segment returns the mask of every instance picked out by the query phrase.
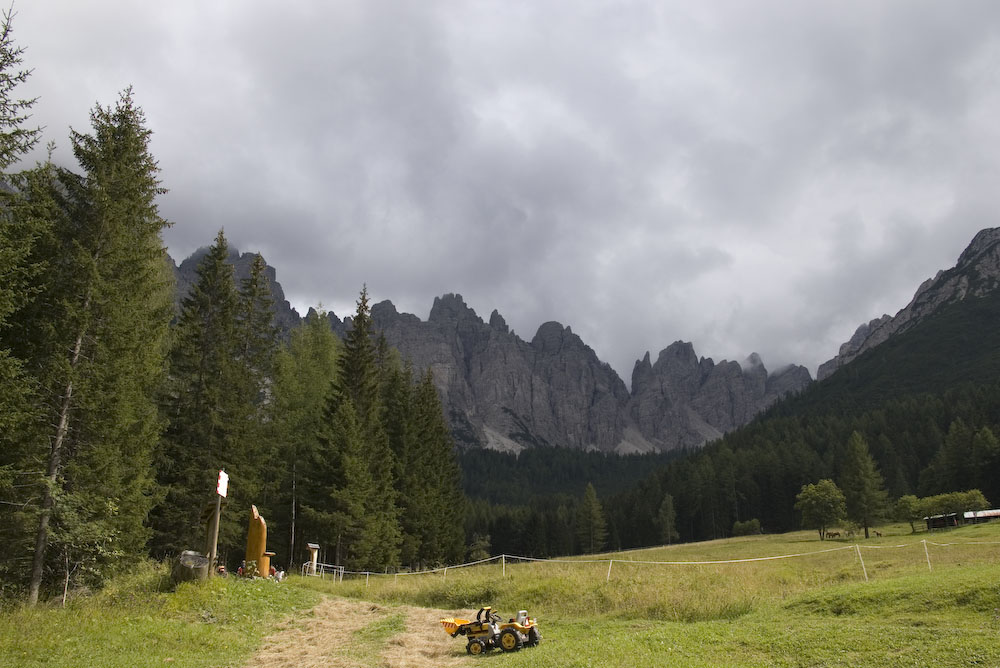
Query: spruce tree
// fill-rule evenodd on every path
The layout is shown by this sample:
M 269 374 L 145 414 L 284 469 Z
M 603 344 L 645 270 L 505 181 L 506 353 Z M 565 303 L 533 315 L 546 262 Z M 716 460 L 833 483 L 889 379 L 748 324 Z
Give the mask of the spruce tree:
M 444 414 L 431 371 L 427 368 L 414 392 L 412 412 L 414 423 L 411 457 L 413 469 L 421 473 L 425 485 L 423 503 L 424 518 L 419 553 L 423 563 L 453 563 L 461 558 L 465 541 L 463 522 L 466 501 L 461 484 L 461 474 L 456 458 L 454 442 Z
M 37 380 L 42 417 L 33 436 L 35 459 L 44 462 L 44 480 L 41 485 L 28 597 L 29 605 L 37 601 L 50 561 L 49 544 L 60 546 L 59 563 L 66 568 L 84 558 L 92 562 L 91 574 L 98 578 L 124 559 L 140 557 L 149 533 L 143 526 L 149 510 L 152 489 L 151 448 L 162 428 L 153 397 L 161 381 L 172 286 L 160 233 L 167 223 L 158 214 L 155 197 L 163 192 L 157 178 L 158 166 L 149 151 L 150 132 L 128 89 L 114 107 L 96 107 L 91 114 L 92 134 L 71 132 L 72 151 L 83 173 L 55 170 L 58 184 L 39 172 L 36 188 L 47 182 L 53 189 L 34 202 L 52 215 L 46 230 L 36 238 L 32 253 L 45 270 L 38 283 L 36 297 L 18 319 L 20 356 Z
M 154 554 L 161 555 L 205 547 L 205 530 L 201 520 L 203 510 L 214 500 L 216 473 L 224 468 L 230 476 L 229 511 L 223 513 L 220 529 L 220 545 L 238 550 L 244 517 L 241 511 L 249 508 L 246 485 L 247 470 L 252 464 L 241 457 L 238 438 L 248 411 L 234 391 L 246 381 L 238 363 L 237 313 L 239 306 L 232 265 L 227 263 L 228 247 L 224 234 L 220 230 L 213 245 L 197 267 L 198 279 L 185 299 L 175 328 L 169 362 L 169 382 L 164 401 L 164 412 L 169 422 L 157 460 L 158 481 L 164 488 L 164 497 L 153 515 Z
M 395 461 L 382 421 L 377 347 L 368 302 L 367 289 L 362 289 L 351 328 L 346 336 L 335 379 L 324 412 L 324 424 L 320 434 L 320 446 L 316 454 L 317 477 L 312 487 L 326 488 L 335 509 L 327 512 L 321 499 L 316 499 L 315 504 L 303 508 L 310 516 L 336 531 L 337 554 L 343 564 L 367 568 L 385 568 L 398 566 L 401 536 L 394 479 Z M 324 470 L 330 470 L 328 477 L 321 474 Z
M 14 44 L 12 32 L 12 13 L 4 11 L 0 33 L 0 177 L 15 186 L 12 192 L 0 186 L 0 544 L 7 546 L 9 558 L 0 563 L 0 584 L 17 581 L 20 573 L 27 572 L 31 563 L 23 558 L 31 553 L 26 541 L 33 518 L 32 498 L 37 497 L 39 465 L 32 461 L 32 447 L 24 448 L 29 439 L 24 433 L 37 415 L 33 378 L 24 370 L 24 360 L 12 351 L 18 336 L 13 327 L 22 310 L 38 294 L 38 280 L 43 266 L 33 252 L 36 240 L 51 224 L 51 213 L 46 211 L 42 198 L 51 204 L 49 183 L 54 181 L 54 170 L 50 164 L 16 175 L 8 175 L 6 170 L 35 146 L 40 138 L 40 129 L 25 127 L 34 99 L 20 99 L 14 93 L 17 87 L 28 79 L 31 70 L 21 69 L 24 49 Z
M 848 518 L 864 528 L 865 538 L 869 538 L 869 528 L 885 515 L 888 506 L 887 493 L 884 488 L 884 482 L 868 449 L 867 442 L 859 432 L 854 431 L 848 440 L 846 454 L 841 481 L 841 486 L 846 502 L 846 512 Z

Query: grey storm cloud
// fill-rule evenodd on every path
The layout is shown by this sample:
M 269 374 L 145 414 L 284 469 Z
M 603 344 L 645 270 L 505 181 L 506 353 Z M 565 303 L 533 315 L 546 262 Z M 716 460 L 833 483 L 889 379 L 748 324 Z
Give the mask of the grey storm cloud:
M 222 3 L 36 0 L 16 4 L 14 33 L 34 74 L 23 92 L 39 96 L 35 116 L 65 162 L 68 127 L 87 129 L 87 110 L 131 84 L 147 115 L 167 194 L 160 209 L 174 223 L 165 240 L 177 260 L 210 241 L 220 227 L 238 249 L 262 251 L 294 305 L 301 309 L 320 302 L 341 315 L 351 312 L 359 287 L 425 318 L 436 295 L 458 291 L 483 317 L 496 308 L 524 339 L 549 319 L 569 325 L 627 380 L 635 360 L 678 339 L 690 340 L 700 355 L 739 360 L 757 351 L 771 369 L 793 362 L 817 368 L 860 323 L 903 307 L 923 280 L 949 266 L 980 228 L 995 225 L 995 184 L 1000 165 L 1000 4 L 986 0 L 956 4 L 916 0 L 823 3 L 753 2 L 481 2 L 369 0 Z

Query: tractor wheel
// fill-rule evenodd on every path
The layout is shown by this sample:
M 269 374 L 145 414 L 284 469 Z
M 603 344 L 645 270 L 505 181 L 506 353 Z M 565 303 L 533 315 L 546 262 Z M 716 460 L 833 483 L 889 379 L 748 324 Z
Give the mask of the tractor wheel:
M 473 639 L 468 642 L 467 648 L 467 653 L 471 655 L 479 655 L 484 653 L 485 649 L 485 645 L 481 640 L 477 639 Z
M 528 632 L 527 637 L 527 646 L 534 646 L 538 645 L 541 639 L 540 633 L 537 627 L 531 627 Z
M 511 652 L 521 649 L 523 643 L 520 635 L 514 628 L 507 628 L 502 631 L 499 637 L 499 645 L 504 652 Z

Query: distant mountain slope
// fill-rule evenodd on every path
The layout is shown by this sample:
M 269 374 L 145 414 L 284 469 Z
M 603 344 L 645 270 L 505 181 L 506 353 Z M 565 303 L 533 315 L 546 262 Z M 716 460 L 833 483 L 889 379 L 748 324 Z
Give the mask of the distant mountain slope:
M 939 272 L 935 277 L 924 282 L 918 289 L 911 302 L 893 317 L 885 315 L 860 326 L 850 340 L 841 346 L 838 355 L 819 367 L 817 376 L 820 381 L 867 351 L 914 327 L 946 305 L 972 298 L 985 296 L 1000 287 L 1000 228 L 989 228 L 979 232 L 960 256 L 954 268 Z
M 995 289 L 984 296 L 967 298 L 945 304 L 919 320 L 913 319 L 905 330 L 892 336 L 876 347 L 870 348 L 823 380 L 814 384 L 799 395 L 776 406 L 772 413 L 788 416 L 802 412 L 821 413 L 855 414 L 876 408 L 886 401 L 916 394 L 940 394 L 963 384 L 990 384 L 1000 379 L 1000 290 Z

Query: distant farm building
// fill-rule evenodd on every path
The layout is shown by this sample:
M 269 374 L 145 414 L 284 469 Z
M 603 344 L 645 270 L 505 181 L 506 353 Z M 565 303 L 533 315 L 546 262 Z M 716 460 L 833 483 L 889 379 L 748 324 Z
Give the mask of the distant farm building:
M 992 510 L 970 511 L 964 512 L 964 521 L 966 524 L 977 523 L 982 523 L 991 521 L 1000 517 L 1000 509 L 990 509 Z
M 952 528 L 966 524 L 972 524 L 988 522 L 1000 518 L 1000 509 L 990 509 L 992 510 L 968 511 L 961 513 L 952 513 L 935 515 L 924 518 L 928 530 Z
M 951 528 L 957 527 L 959 524 L 959 517 L 958 513 L 949 513 L 945 514 L 935 515 L 924 518 L 928 530 Z

